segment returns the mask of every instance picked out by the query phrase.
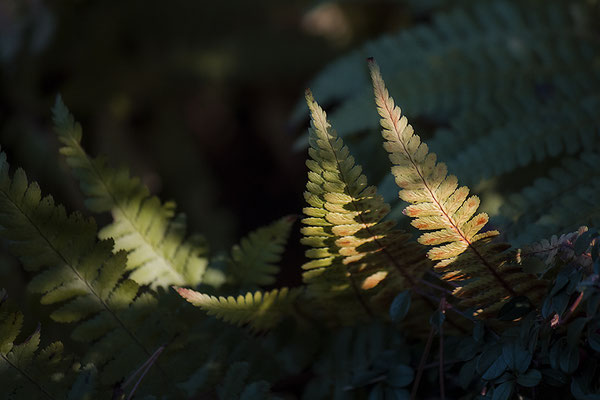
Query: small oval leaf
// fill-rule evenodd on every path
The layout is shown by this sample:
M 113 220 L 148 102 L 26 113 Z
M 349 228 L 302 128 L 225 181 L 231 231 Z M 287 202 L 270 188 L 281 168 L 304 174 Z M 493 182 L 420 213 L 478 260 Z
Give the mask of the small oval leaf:
M 395 297 L 390 307 L 390 316 L 393 322 L 398 323 L 402 321 L 408 313 L 411 302 L 410 293 L 408 290 L 400 293 Z

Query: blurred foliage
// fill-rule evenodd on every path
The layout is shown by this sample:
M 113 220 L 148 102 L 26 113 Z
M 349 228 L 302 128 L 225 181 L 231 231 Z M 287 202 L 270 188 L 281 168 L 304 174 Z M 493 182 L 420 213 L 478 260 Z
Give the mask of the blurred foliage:
M 509 133 L 519 139 L 523 119 L 544 138 L 547 118 L 562 111 L 576 124 L 582 95 L 597 96 L 598 52 L 582 52 L 584 60 L 566 58 L 572 65 L 556 74 L 566 86 L 577 102 L 545 104 L 555 93 L 550 85 L 540 84 L 526 102 L 506 101 L 501 114 L 496 100 L 480 104 L 467 94 L 460 114 L 453 114 L 459 103 L 448 68 L 461 68 L 464 55 L 497 54 L 496 40 L 506 41 L 512 26 L 479 24 L 488 37 L 471 35 L 472 49 L 461 53 L 471 41 L 427 34 L 444 26 L 444 13 L 485 8 L 492 2 L 471 0 L 323 1 L 304 0 L 247 2 L 117 1 L 0 0 L 0 144 L 9 157 L 68 209 L 84 210 L 83 199 L 63 159 L 57 157 L 58 142 L 50 129 L 50 108 L 59 92 L 85 127 L 84 147 L 93 155 L 106 154 L 113 165 L 127 165 L 153 193 L 165 200 L 174 199 L 187 215 L 191 231 L 205 234 L 211 248 L 211 266 L 226 272 L 242 256 L 261 254 L 279 261 L 281 244 L 271 237 L 260 241 L 248 239 L 233 249 L 231 259 L 223 255 L 244 234 L 284 215 L 300 213 L 306 176 L 305 155 L 291 149 L 306 130 L 302 112 L 292 124 L 289 118 L 310 77 L 320 72 L 336 78 L 329 87 L 342 96 L 325 101 L 337 112 L 361 87 L 367 77 L 364 58 L 387 48 L 391 39 L 421 36 L 427 56 L 414 63 L 403 46 L 391 54 L 390 64 L 380 58 L 382 69 L 390 71 L 392 86 L 406 99 L 418 130 L 433 139 L 432 149 L 448 158 L 482 194 L 483 204 L 517 239 L 541 238 L 550 231 L 585 223 L 598 227 L 597 198 L 597 154 L 589 153 L 576 159 L 566 157 L 586 146 L 570 151 L 569 138 L 548 144 L 548 152 L 534 163 L 529 152 L 504 147 Z M 532 387 L 551 398 L 597 399 L 600 368 L 599 271 L 600 262 L 597 230 L 542 241 L 530 255 L 522 255 L 522 266 L 553 281 L 540 311 L 533 314 L 529 303 L 517 297 L 500 312 L 506 321 L 521 318 L 519 326 L 504 330 L 491 324 L 485 328 L 458 312 L 461 324 L 452 327 L 443 304 L 431 317 L 431 327 L 422 321 L 430 316 L 403 292 L 395 300 L 390 323 L 381 322 L 332 330 L 316 320 L 314 310 L 293 309 L 274 331 L 255 335 L 205 316 L 172 294 L 141 288 L 144 294 L 153 293 L 159 306 L 154 319 L 172 321 L 175 354 L 161 356 L 161 362 L 187 379 L 176 386 L 197 398 L 265 398 L 272 393 L 308 398 L 407 398 L 418 390 L 421 398 L 437 398 L 441 392 L 438 370 L 445 379 L 448 398 L 460 398 L 469 388 L 474 398 L 506 399 L 517 393 L 523 398 L 536 398 Z M 43 324 L 42 347 L 59 337 L 72 354 L 83 354 L 88 346 L 69 339 L 66 328 L 51 321 L 38 298 L 24 290 L 32 275 L 2 249 L 0 253 L 0 306 L 6 293 L 26 316 L 23 332 L 36 332 L 36 323 Z M 348 145 L 366 172 L 386 198 L 396 202 L 389 219 L 399 218 L 402 207 L 378 135 L 350 122 L 368 117 L 366 108 L 347 119 Z M 268 268 L 269 278 L 259 280 L 270 289 L 299 284 L 302 256 L 298 230 L 294 228 L 278 268 Z M 597 0 L 581 0 L 562 3 L 566 10 L 584 6 L 587 14 L 565 13 L 557 17 L 573 18 L 576 34 L 585 27 L 590 49 L 598 49 Z M 501 73 L 487 81 L 483 91 L 500 88 L 504 100 L 521 93 L 499 78 L 505 65 L 520 74 L 520 65 L 496 63 Z M 83 393 L 96 370 L 76 367 L 80 374 L 71 393 Z M 164 349 L 161 345 L 132 376 L 115 389 L 115 399 L 143 368 L 150 368 Z M 236 295 L 243 282 L 231 281 L 224 288 L 196 288 L 212 295 Z M 536 24 L 523 24 L 524 45 L 553 47 L 553 38 L 538 42 L 528 33 Z M 353 80 L 335 68 L 350 58 L 362 78 Z M 505 156 L 510 166 L 501 171 L 482 154 Z M 554 10 L 541 0 L 530 0 L 527 5 L 543 12 Z M 276 255 L 262 253 L 267 242 L 277 248 Z M 488 168 L 472 167 L 470 161 L 479 157 Z M 544 111 L 522 105 L 533 98 Z M 264 309 L 257 300 L 247 308 L 262 313 Z M 460 78 L 473 85 L 475 75 L 463 74 Z M 98 217 L 100 227 L 111 221 L 109 215 Z M 539 24 L 558 32 L 564 25 Z M 596 102 L 587 102 L 587 114 L 593 114 Z M 253 258 L 243 265 L 266 265 Z M 14 344 L 30 342 L 21 334 Z M 473 143 L 465 160 L 464 144 Z M 341 56 L 332 69 L 323 66 Z M 564 127 L 554 135 L 573 133 Z M 589 122 L 597 138 L 595 118 Z M 560 65 L 549 58 L 550 69 Z M 150 305 L 142 313 L 155 314 Z M 430 328 L 428 344 L 423 340 Z

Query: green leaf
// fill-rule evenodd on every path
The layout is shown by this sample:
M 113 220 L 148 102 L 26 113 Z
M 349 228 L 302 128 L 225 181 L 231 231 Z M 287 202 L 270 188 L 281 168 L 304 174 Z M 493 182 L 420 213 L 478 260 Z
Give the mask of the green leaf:
M 411 302 L 410 292 L 408 290 L 400 293 L 395 297 L 390 307 L 390 316 L 393 322 L 398 323 L 402 321 L 407 314 L 409 310 Z
M 474 378 L 476 371 L 476 365 L 477 359 L 475 358 L 468 361 L 463 364 L 460 370 L 459 375 L 459 382 L 462 388 L 466 389 Z
M 505 361 L 503 356 L 499 356 L 485 372 L 482 376 L 482 379 L 489 380 L 493 380 L 500 376 L 507 369 L 507 365 Z
M 129 278 L 143 285 L 147 284 L 154 288 L 175 285 L 186 285 L 195 286 L 200 283 L 207 268 L 207 247 L 204 240 L 197 235 L 186 236 L 186 224 L 184 214 L 175 215 L 175 207 L 173 202 L 162 203 L 157 197 L 151 195 L 149 190 L 140 179 L 131 176 L 126 168 L 115 169 L 110 167 L 104 158 L 91 158 L 81 146 L 82 129 L 80 124 L 75 122 L 61 98 L 57 98 L 53 111 L 55 130 L 59 139 L 63 146 L 60 150 L 79 182 L 82 191 L 86 197 L 85 204 L 92 211 L 98 213 L 110 212 L 113 218 L 113 223 L 103 228 L 97 235 L 103 239 L 113 238 L 115 242 L 114 251 L 125 250 L 129 255 L 127 262 L 128 269 L 132 270 Z
M 483 353 L 478 357 L 477 366 L 477 371 L 481 376 L 488 370 L 497 359 L 502 357 L 502 347 L 498 345 L 492 345 L 483 351 Z
M 291 289 L 286 288 L 276 289 L 266 292 L 257 291 L 253 293 L 249 292 L 244 295 L 224 297 L 215 297 L 189 289 L 175 287 L 176 291 L 185 299 L 193 305 L 201 308 L 211 315 L 230 323 L 238 325 L 249 324 L 252 329 L 259 331 L 271 329 L 280 322 L 283 317 L 292 313 L 294 302 L 301 292 L 297 289 Z
M 493 393 L 492 400 L 508 400 L 510 397 L 512 393 L 514 386 L 514 382 L 510 381 L 501 384 L 495 388 Z
M 482 343 L 476 341 L 470 337 L 466 337 L 462 340 L 461 340 L 457 355 L 460 360 L 465 361 L 469 360 L 475 357 L 478 351 L 482 345 Z
M 532 358 L 532 354 L 528 351 L 520 344 L 516 341 L 511 341 L 504 344 L 502 350 L 504 359 L 509 369 L 520 372 L 525 372 L 528 368 Z
M 267 226 L 258 229 L 252 232 L 241 240 L 239 244 L 233 247 L 231 253 L 231 264 L 232 272 L 240 286 L 244 287 L 249 286 L 259 286 L 272 285 L 275 281 L 275 277 L 279 270 L 278 264 L 280 260 L 292 226 L 295 220 L 295 217 L 285 217 Z
M 542 378 L 542 375 L 540 371 L 535 369 L 529 369 L 526 373 L 517 375 L 517 383 L 522 386 L 529 387 L 533 387 L 538 385 Z
M 562 371 L 568 374 L 575 372 L 579 365 L 579 361 L 580 357 L 579 352 L 579 347 L 574 347 L 566 346 L 562 348 L 560 362 L 560 367 Z

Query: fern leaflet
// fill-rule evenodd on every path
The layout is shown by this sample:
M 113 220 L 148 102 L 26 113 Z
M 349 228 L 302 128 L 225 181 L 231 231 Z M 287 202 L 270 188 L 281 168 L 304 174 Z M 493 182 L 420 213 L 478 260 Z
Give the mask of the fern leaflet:
M 388 93 L 377 65 L 371 60 L 369 64 L 374 87 L 375 99 L 381 119 L 382 134 L 385 141 L 384 146 L 393 165 L 392 172 L 400 189 L 399 197 L 412 204 L 405 208 L 404 213 L 413 218 L 412 225 L 418 229 L 432 231 L 423 234 L 418 238 L 419 243 L 434 247 L 428 251 L 428 257 L 438 262 L 434 267 L 444 273 L 443 279 L 467 283 L 455 290 L 455 296 L 463 299 L 463 305 L 480 307 L 478 315 L 488 315 L 498 310 L 506 299 L 517 294 L 528 294 L 534 302 L 544 294 L 546 284 L 532 275 L 523 273 L 518 266 L 506 263 L 501 250 L 507 246 L 492 244 L 490 238 L 499 235 L 497 231 L 481 231 L 488 221 L 488 216 L 484 213 L 475 214 L 479 205 L 478 196 L 468 196 L 469 188 L 458 186 L 458 179 L 453 175 L 448 176 L 445 163 L 437 163 L 435 154 L 429 153 L 427 145 L 421 141 Z
M 234 278 L 242 287 L 247 286 L 263 286 L 275 283 L 275 275 L 279 272 L 279 267 L 275 264 L 279 262 L 289 235 L 291 227 L 295 219 L 292 217 L 285 217 L 267 226 L 257 229 L 241 240 L 239 245 L 232 247 L 230 265 Z
M 126 250 L 129 254 L 127 265 L 132 272 L 130 278 L 141 284 L 149 284 L 154 288 L 159 286 L 166 287 L 173 284 L 195 286 L 201 282 L 207 265 L 206 254 L 207 250 L 202 238 L 195 236 L 185 239 L 186 223 L 182 213 L 174 218 L 174 204 L 170 202 L 163 204 L 156 196 L 151 196 L 147 187 L 137 178 L 131 178 L 127 169 L 112 169 L 103 158 L 91 159 L 81 145 L 82 132 L 81 125 L 75 121 L 59 96 L 53 109 L 55 129 L 64 146 L 60 150 L 80 182 L 81 189 L 87 197 L 86 206 L 91 210 L 98 213 L 110 211 L 113 216 L 114 222 L 100 231 L 100 239 L 113 238 L 115 242 L 115 250 Z
M 0 385 L 3 395 L 9 399 L 28 398 L 32 399 L 37 398 L 50 399 L 67 398 L 71 399 L 88 398 L 92 391 L 91 385 L 73 385 L 79 368 L 71 358 L 63 355 L 64 345 L 60 342 L 54 342 L 40 350 L 40 329 L 39 325 L 32 335 L 19 344 L 14 343 L 19 335 L 23 324 L 23 315 L 18 312 L 14 312 L 9 309 L 6 299 L 0 298 Z M 81 374 L 87 374 L 83 370 Z
M 343 142 L 330 127 L 326 114 L 314 100 L 311 93 L 307 92 L 306 98 L 312 117 L 309 141 L 309 154 L 311 159 L 306 162 L 309 169 L 305 198 L 309 206 L 303 209 L 305 216 L 302 243 L 313 248 L 306 251 L 306 256 L 313 259 L 304 265 L 303 279 L 308 285 L 308 293 L 316 298 L 346 296 L 350 302 L 354 297 L 361 304 L 367 314 L 371 314 L 370 307 L 362 297 L 376 294 L 380 297 L 394 296 L 398 291 L 414 286 L 428 267 L 422 252 L 416 244 L 407 241 L 409 235 L 393 230 L 394 221 L 382 221 L 391 210 L 373 186 L 367 186 L 367 179 Z
M 254 331 L 261 331 L 273 328 L 283 317 L 291 312 L 293 304 L 300 293 L 299 290 L 284 288 L 266 292 L 256 291 L 253 295 L 250 291 L 245 295 L 240 295 L 236 298 L 230 296 L 226 298 L 222 296 L 218 297 L 208 295 L 184 288 L 175 288 L 180 295 L 193 305 L 201 308 L 209 314 L 232 324 L 241 325 L 248 324 Z
M 58 322 L 78 324 L 71 333 L 75 340 L 92 343 L 83 359 L 84 363 L 94 363 L 101 371 L 104 384 L 114 383 L 130 372 L 140 361 L 149 358 L 152 349 L 169 340 L 170 336 L 157 322 L 166 316 L 156 312 L 156 299 L 149 293 L 141 293 L 136 282 L 124 278 L 127 255 L 122 250 L 113 255 L 113 242 L 109 240 L 97 241 L 95 222 L 76 213 L 67 216 L 64 207 L 55 205 L 51 196 L 42 198 L 40 189 L 36 182 L 29 184 L 24 171 L 18 168 L 11 180 L 5 154 L 0 152 L 0 233 L 7 241 L 12 252 L 19 257 L 26 269 L 37 273 L 28 285 L 31 291 L 42 294 L 40 301 L 44 304 L 63 304 L 50 314 L 51 318 Z

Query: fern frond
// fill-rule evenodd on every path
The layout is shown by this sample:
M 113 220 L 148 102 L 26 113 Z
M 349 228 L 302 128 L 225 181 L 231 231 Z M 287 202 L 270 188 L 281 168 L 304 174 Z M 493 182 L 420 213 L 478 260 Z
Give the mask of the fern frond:
M 177 292 L 190 303 L 202 309 L 211 315 L 230 323 L 237 325 L 243 325 L 248 324 L 254 331 L 261 331 L 273 328 L 285 316 L 290 314 L 294 302 L 300 293 L 299 290 L 285 288 L 272 290 L 267 292 L 256 291 L 253 295 L 250 291 L 245 295 L 239 295 L 236 299 L 232 296 L 226 297 L 221 296 L 217 297 L 197 292 L 190 289 L 176 287 Z
M 564 193 L 559 198 L 555 200 L 545 212 L 538 216 L 517 235 L 511 240 L 518 244 L 530 242 L 536 238 L 553 235 L 562 232 L 577 229 L 579 225 L 594 226 L 600 225 L 600 215 L 598 212 L 598 198 L 600 198 L 600 182 L 597 178 L 587 182 L 582 185 Z
M 463 299 L 463 305 L 478 306 L 480 315 L 488 315 L 499 309 L 507 298 L 520 294 L 527 294 L 535 301 L 542 297 L 546 283 L 505 263 L 501 251 L 504 246 L 491 243 L 490 238 L 499 235 L 497 231 L 482 231 L 488 220 L 488 215 L 484 213 L 475 214 L 479 205 L 478 196 L 468 196 L 469 188 L 458 186 L 458 179 L 453 175 L 448 176 L 446 164 L 436 162 L 436 155 L 429 152 L 426 144 L 422 142 L 389 95 L 377 65 L 371 60 L 369 64 L 377 107 L 380 115 L 384 145 L 393 166 L 392 172 L 400 189 L 399 197 L 410 204 L 403 212 L 413 218 L 412 225 L 420 230 L 433 231 L 422 234 L 418 239 L 419 243 L 433 247 L 428 252 L 428 257 L 438 263 L 434 267 L 444 273 L 443 279 L 459 282 L 467 281 L 465 285 L 456 289 L 454 295 Z M 456 260 L 462 254 L 462 260 Z
M 23 322 L 23 314 L 10 310 L 5 299 L 0 298 L 0 386 L 3 398 L 12 399 L 53 399 L 66 398 L 69 393 L 78 392 L 79 395 L 91 395 L 91 387 L 70 389 L 75 380 L 78 368 L 73 362 L 73 358 L 63 355 L 64 347 L 61 342 L 55 342 L 40 350 L 40 327 L 19 345 L 14 342 L 20 334 Z
M 137 178 L 131 178 L 127 169 L 112 169 L 103 158 L 92 159 L 85 152 L 81 145 L 82 132 L 81 125 L 75 121 L 59 96 L 53 109 L 55 129 L 63 146 L 60 150 L 74 174 L 79 179 L 81 188 L 87 198 L 86 205 L 93 213 L 112 212 L 113 223 L 101 230 L 98 236 L 103 239 L 112 238 L 115 242 L 115 251 L 124 250 L 129 253 L 127 263 L 128 269 L 132 270 L 130 278 L 143 285 L 148 284 L 152 287 L 167 287 L 173 284 L 195 286 L 200 283 L 207 266 L 207 249 L 202 237 L 193 236 L 186 239 L 186 223 L 183 214 L 174 217 L 174 204 L 170 202 L 164 204 L 155 196 L 151 196 L 147 187 Z
M 468 184 L 476 184 L 482 179 L 501 175 L 553 157 L 576 154 L 584 149 L 589 151 L 598 148 L 600 141 L 597 131 L 600 121 L 597 111 L 600 107 L 600 96 L 582 94 L 573 98 L 556 99 L 549 104 L 547 100 L 528 101 L 527 107 L 523 107 L 523 102 L 514 102 L 510 108 L 510 114 L 503 119 L 500 105 L 494 108 L 494 112 L 485 116 L 477 115 L 477 110 L 469 110 L 468 114 L 453 129 L 438 131 L 430 148 L 446 160 L 449 168 Z M 479 118 L 484 121 L 477 124 Z M 571 92 L 577 92 L 575 87 Z M 564 135 L 567 130 L 570 134 Z
M 407 241 L 408 235 L 392 229 L 395 223 L 383 220 L 391 210 L 373 186 L 367 186 L 367 180 L 360 166 L 356 165 L 348 149 L 332 129 L 323 110 L 314 100 L 311 93 L 307 92 L 306 98 L 312 117 L 309 141 L 310 145 L 309 152 L 311 159 L 307 161 L 309 180 L 306 187 L 305 198 L 309 206 L 303 209 L 305 216 L 302 243 L 311 247 L 305 255 L 313 260 L 303 265 L 303 278 L 308 287 L 308 293 L 318 299 L 343 295 L 361 303 L 367 313 L 371 311 L 363 298 L 393 287 L 394 295 L 399 291 L 415 286 L 429 265 L 424 259 L 419 246 Z
M 102 380 L 107 385 L 119 380 L 152 354 L 152 350 L 170 340 L 171 334 L 159 324 L 160 319 L 167 324 L 168 318 L 156 310 L 157 302 L 153 294 L 140 292 L 137 283 L 124 277 L 126 270 L 126 254 L 122 250 L 113 255 L 113 244 L 111 240 L 97 241 L 95 222 L 76 213 L 67 216 L 64 207 L 55 205 L 51 196 L 43 197 L 37 183 L 29 183 L 23 169 L 18 169 L 11 180 L 5 154 L 0 152 L 0 234 L 6 241 L 12 253 L 19 257 L 26 269 L 36 273 L 29 285 L 31 291 L 42 294 L 41 303 L 59 306 L 49 315 L 54 321 L 65 323 L 77 323 L 72 332 L 73 339 L 92 343 L 83 359 L 83 363 L 93 363 L 101 370 Z
M 583 197 L 581 202 L 577 209 L 568 211 L 567 218 L 562 218 L 557 214 L 561 210 L 555 208 L 573 196 L 582 191 L 586 194 L 600 178 L 600 171 L 597 167 L 600 163 L 600 155 L 586 151 L 576 159 L 567 158 L 563 160 L 560 168 L 552 168 L 546 176 L 536 179 L 531 185 L 524 188 L 519 192 L 511 195 L 503 204 L 499 211 L 497 222 L 506 226 L 506 237 L 513 245 L 518 246 L 537 240 L 541 237 L 548 236 L 576 228 L 580 225 L 590 224 L 595 213 L 593 197 L 587 198 Z M 549 209 L 548 204 L 552 205 Z
M 371 103 L 370 86 L 363 73 L 363 60 L 370 55 L 390 68 L 386 80 L 394 93 L 406 100 L 404 109 L 413 115 L 425 115 L 444 120 L 461 110 L 469 111 L 479 103 L 494 112 L 499 112 L 492 104 L 515 104 L 518 97 L 536 100 L 544 86 L 559 89 L 564 82 L 589 88 L 588 93 L 597 92 L 600 84 L 594 59 L 600 48 L 593 29 L 593 13 L 584 3 L 568 4 L 558 1 L 548 1 L 546 7 L 540 7 L 527 1 L 515 0 L 503 1 L 473 2 L 473 7 L 457 7 L 452 11 L 433 14 L 432 24 L 418 26 L 380 37 L 325 68 L 310 84 L 322 104 L 342 103 L 331 114 L 332 122 L 342 137 L 378 127 L 377 114 L 366 111 Z M 306 116 L 299 101 L 293 117 L 296 122 Z
M 242 287 L 247 286 L 263 286 L 275 283 L 275 275 L 279 272 L 279 268 L 276 264 L 281 260 L 281 256 L 284 250 L 284 246 L 287 241 L 292 225 L 295 220 L 295 217 L 285 217 L 267 226 L 258 229 L 252 232 L 246 237 L 242 238 L 239 244 L 232 247 L 230 265 L 235 279 Z

